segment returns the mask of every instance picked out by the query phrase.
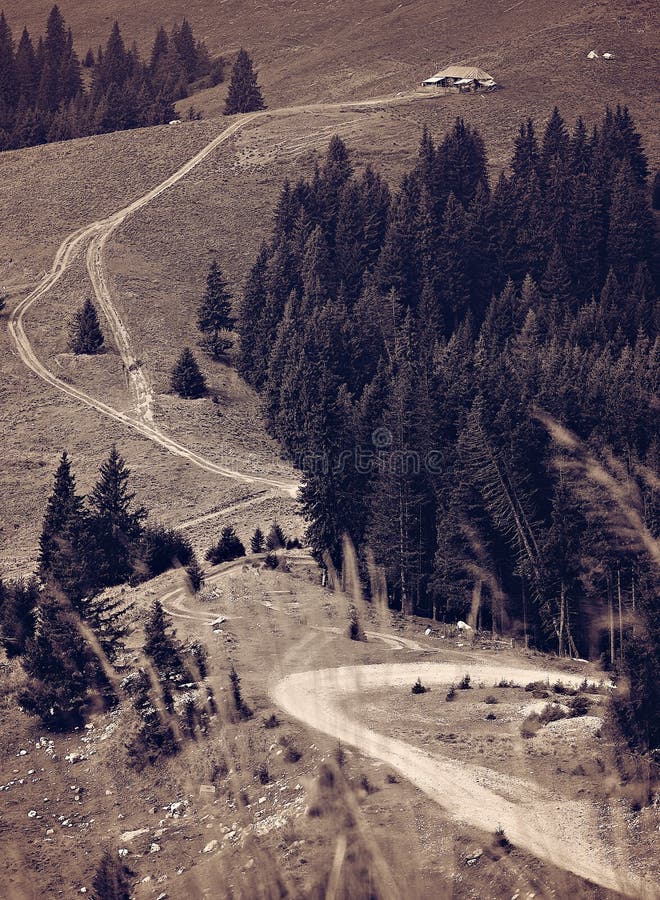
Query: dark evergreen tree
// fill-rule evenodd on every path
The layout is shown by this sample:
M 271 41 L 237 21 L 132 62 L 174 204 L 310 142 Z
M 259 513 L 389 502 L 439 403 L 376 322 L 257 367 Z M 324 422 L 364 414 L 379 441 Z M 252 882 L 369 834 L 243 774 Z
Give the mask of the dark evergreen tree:
M 275 521 L 272 524 L 265 541 L 265 548 L 270 551 L 282 549 L 286 546 L 287 538 L 279 522 Z
M 6 582 L 0 581 L 0 643 L 9 658 L 22 655 L 25 651 L 28 642 L 34 635 L 36 620 L 35 615 L 39 597 L 39 584 L 35 578 Z
M 228 94 L 224 111 L 224 115 L 232 115 L 240 113 L 247 113 L 264 109 L 265 106 L 260 88 L 257 82 L 257 75 L 254 71 L 252 61 L 246 51 L 242 47 L 238 54 L 232 70 Z
M 18 701 L 29 713 L 39 716 L 44 726 L 53 731 L 65 731 L 82 724 L 95 687 L 101 685 L 107 690 L 108 685 L 96 659 L 80 632 L 74 615 L 63 607 L 59 600 L 44 594 L 40 600 L 34 636 L 28 641 L 23 661 L 23 665 L 29 680 Z
M 98 479 L 89 498 L 91 524 L 98 552 L 98 563 L 97 576 L 99 585 L 115 585 L 128 580 L 132 573 L 133 567 L 132 563 L 146 513 L 143 507 L 134 507 L 135 494 L 128 489 L 130 470 L 114 445 L 106 462 L 101 465 Z
M 265 538 L 261 529 L 257 526 L 250 542 L 251 552 L 254 554 L 259 554 L 264 553 L 266 549 Z
M 159 675 L 160 680 L 164 682 L 171 681 L 180 682 L 184 680 L 188 674 L 184 665 L 181 646 L 160 601 L 153 603 L 144 627 L 145 641 L 143 650 L 153 663 Z
M 234 329 L 235 319 L 232 314 L 232 299 L 221 271 L 215 260 L 211 265 L 207 278 L 206 290 L 198 311 L 198 328 L 205 336 L 201 344 L 215 359 L 221 359 L 233 345 L 233 341 L 227 337 L 226 333 Z
M 205 379 L 190 348 L 185 347 L 172 371 L 171 384 L 171 389 L 185 399 L 197 399 L 205 395 L 207 389 Z
M 103 348 L 104 340 L 95 306 L 91 300 L 87 299 L 79 311 L 75 314 L 70 333 L 69 344 L 71 350 L 77 354 L 92 354 L 97 353 Z
M 225 526 L 222 530 L 221 535 L 217 543 L 206 551 L 205 557 L 213 566 L 245 556 L 245 548 L 235 532 L 233 526 Z

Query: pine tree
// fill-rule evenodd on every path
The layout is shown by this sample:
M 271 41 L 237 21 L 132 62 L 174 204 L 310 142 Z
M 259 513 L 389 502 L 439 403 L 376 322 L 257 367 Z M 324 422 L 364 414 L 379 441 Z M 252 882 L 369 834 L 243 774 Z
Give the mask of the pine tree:
M 130 470 L 114 444 L 107 461 L 101 465 L 98 479 L 89 498 L 91 524 L 98 549 L 98 584 L 110 586 L 127 581 L 132 572 L 132 560 L 135 554 L 146 512 L 142 506 L 133 509 L 135 494 L 129 491 L 128 485 Z
M 207 389 L 205 379 L 190 348 L 185 347 L 172 371 L 171 384 L 171 389 L 184 399 L 197 399 L 205 395 Z
M 0 12 L 0 128 L 10 129 L 12 124 L 12 113 L 16 106 L 19 98 L 19 89 L 14 52 L 14 43 L 11 30 L 6 20 L 4 12 Z
M 75 314 L 70 333 L 69 344 L 71 351 L 77 354 L 94 354 L 100 352 L 104 344 L 104 338 L 100 325 L 96 308 L 91 299 L 87 299 L 79 311 Z
M 229 332 L 234 328 L 235 320 L 232 314 L 232 299 L 221 271 L 215 260 L 211 265 L 207 278 L 206 290 L 198 311 L 198 328 L 206 336 L 201 343 L 204 348 L 216 359 L 221 359 L 233 345 L 233 340 L 221 336 L 221 332 Z
M 127 869 L 110 850 L 105 850 L 99 863 L 92 883 L 93 895 L 94 900 L 130 900 L 131 886 Z
M 193 81 L 196 76 L 198 65 L 198 60 L 197 47 L 190 24 L 184 16 L 180 29 L 173 29 L 172 36 L 172 41 L 183 64 L 188 82 Z
M 286 536 L 280 524 L 276 521 L 274 521 L 266 537 L 266 549 L 270 551 L 282 549 L 286 546 L 287 540 Z
M 150 658 L 159 674 L 160 680 L 164 682 L 172 680 L 181 682 L 187 675 L 182 656 L 182 649 L 179 642 L 161 603 L 157 600 L 153 603 L 144 627 L 145 640 L 144 647 L 144 653 Z
M 196 556 L 194 556 L 191 562 L 186 567 L 186 574 L 191 588 L 194 594 L 199 592 L 204 583 L 205 576 L 204 571 L 198 561 Z
M 205 557 L 213 566 L 245 556 L 245 548 L 237 535 L 232 525 L 223 527 L 220 538 L 216 544 L 207 550 Z
M 225 108 L 224 115 L 232 115 L 240 113 L 246 113 L 260 110 L 265 108 L 261 91 L 257 82 L 257 75 L 254 71 L 252 62 L 247 52 L 241 47 L 233 67 Z
M 257 527 L 250 541 L 251 551 L 254 554 L 260 554 L 264 552 L 266 548 L 264 535 L 261 529 Z
M 71 464 L 66 451 L 64 451 L 54 477 L 53 491 L 48 501 L 40 538 L 39 569 L 41 575 L 46 576 L 50 573 L 63 540 L 68 530 L 79 521 L 83 513 L 83 500 L 76 492 L 76 482 L 71 470 Z
M 22 655 L 25 651 L 28 641 L 33 637 L 36 623 L 35 615 L 39 597 L 39 584 L 35 578 L 30 578 L 4 583 L 0 580 L 0 643 L 9 658 Z
M 80 632 L 75 617 L 63 607 L 59 600 L 44 594 L 40 600 L 34 637 L 28 641 L 23 663 L 29 682 L 18 699 L 25 710 L 40 717 L 45 727 L 54 731 L 66 731 L 83 723 L 87 706 L 95 685 L 102 685 L 107 691 L 108 685 L 96 659 Z

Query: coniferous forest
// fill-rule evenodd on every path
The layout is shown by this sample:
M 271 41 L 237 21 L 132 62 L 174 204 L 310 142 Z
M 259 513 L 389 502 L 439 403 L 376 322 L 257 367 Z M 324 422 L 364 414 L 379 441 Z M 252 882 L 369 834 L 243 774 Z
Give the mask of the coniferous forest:
M 105 46 L 89 50 L 81 62 L 74 49 L 74 34 L 67 26 L 58 7 L 54 5 L 48 17 L 45 36 L 35 41 L 25 27 L 17 43 L 2 12 L 0 16 L 0 151 L 114 131 L 167 123 L 175 116 L 174 103 L 188 96 L 194 90 L 220 83 L 224 77 L 223 58 L 211 59 L 205 44 L 195 39 L 190 23 L 185 19 L 168 34 L 162 26 L 158 29 L 148 60 L 143 60 L 136 44 L 128 48 L 116 21 Z
M 656 393 L 659 357 L 654 226 L 647 163 L 640 136 L 627 109 L 608 110 L 593 130 L 580 120 L 570 130 L 557 108 L 540 134 L 528 120 L 515 138 L 509 171 L 491 185 L 482 137 L 462 120 L 440 141 L 424 131 L 416 163 L 394 192 L 371 168 L 355 173 L 348 148 L 336 137 L 312 179 L 284 185 L 275 213 L 272 237 L 262 248 L 245 286 L 239 318 L 241 374 L 260 392 L 269 428 L 303 472 L 302 499 L 314 553 L 328 569 L 341 571 L 344 539 L 356 546 L 366 588 L 385 594 L 391 607 L 452 622 L 476 614 L 476 625 L 561 654 L 599 659 L 610 668 L 627 668 L 633 687 L 619 710 L 632 742 L 644 748 L 658 744 L 656 673 L 660 662 L 653 537 L 658 527 L 658 443 Z

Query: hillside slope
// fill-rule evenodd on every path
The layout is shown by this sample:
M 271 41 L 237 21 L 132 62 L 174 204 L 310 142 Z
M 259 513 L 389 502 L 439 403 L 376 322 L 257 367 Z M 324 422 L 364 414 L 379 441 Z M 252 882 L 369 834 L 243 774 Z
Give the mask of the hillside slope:
M 286 103 L 365 96 L 410 88 L 441 66 L 451 62 L 475 63 L 492 72 L 508 92 L 511 104 L 521 104 L 520 114 L 545 114 L 557 101 L 569 116 L 575 110 L 590 113 L 605 103 L 628 102 L 644 130 L 652 134 L 655 59 L 656 5 L 646 0 L 626 0 L 617 4 L 594 0 L 579 4 L 566 0 L 499 0 L 466 4 L 453 0 L 407 0 L 368 0 L 358 6 L 348 0 L 320 3 L 310 0 L 264 0 L 258 3 L 230 0 L 220 5 L 211 0 L 170 0 L 157 4 L 150 0 L 119 0 L 108 13 L 107 7 L 78 0 L 68 0 L 60 5 L 67 22 L 72 26 L 79 53 L 105 42 L 114 17 L 118 18 L 128 44 L 134 39 L 147 54 L 158 22 L 169 26 L 186 15 L 212 52 L 231 56 L 242 45 L 250 49 L 259 69 L 267 101 L 272 108 Z M 29 0 L 6 11 L 15 32 L 26 23 L 33 33 L 40 33 L 53 0 Z M 220 110 L 225 87 L 221 86 L 195 99 L 207 114 Z M 585 55 L 592 49 L 613 51 L 617 59 L 589 61 Z

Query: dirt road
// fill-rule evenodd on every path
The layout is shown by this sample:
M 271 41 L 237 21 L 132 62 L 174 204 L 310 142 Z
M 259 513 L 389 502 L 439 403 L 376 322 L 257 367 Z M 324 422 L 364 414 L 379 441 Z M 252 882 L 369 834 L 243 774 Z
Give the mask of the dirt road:
M 332 109 L 357 108 L 425 99 L 411 94 L 342 103 L 320 104 L 263 111 L 239 116 L 214 139 L 174 173 L 141 197 L 108 217 L 76 230 L 64 239 L 57 251 L 51 269 L 38 284 L 15 308 L 9 317 L 8 330 L 20 357 L 29 369 L 53 388 L 138 432 L 170 453 L 182 457 L 206 471 L 228 478 L 275 489 L 279 493 L 295 497 L 299 488 L 299 483 L 251 475 L 222 465 L 194 451 L 167 435 L 153 420 L 153 392 L 150 380 L 131 344 L 130 335 L 113 302 L 103 259 L 104 249 L 115 231 L 130 217 L 182 180 L 239 131 L 260 118 Z M 132 400 L 131 411 L 123 412 L 62 380 L 39 359 L 26 334 L 25 317 L 30 308 L 56 286 L 79 254 L 85 252 L 86 266 L 97 301 L 105 316 L 120 354 L 127 377 Z
M 431 754 L 396 739 L 377 733 L 342 711 L 339 700 L 362 690 L 391 687 L 410 687 L 419 676 L 427 685 L 448 685 L 469 671 L 474 681 L 494 683 L 503 677 L 520 683 L 557 677 L 556 671 L 521 669 L 495 665 L 473 665 L 423 662 L 410 664 L 392 664 L 345 667 L 295 673 L 284 678 L 271 689 L 272 699 L 290 715 L 307 725 L 355 747 L 368 756 L 382 761 L 395 768 L 458 820 L 490 832 L 501 826 L 512 843 L 564 869 L 598 884 L 631 896 L 652 896 L 651 887 L 645 888 L 623 871 L 614 869 L 600 837 L 595 806 L 586 801 L 564 801 L 544 791 L 532 782 L 503 775 L 488 768 L 459 762 L 435 753 Z M 562 680 L 577 685 L 582 677 L 562 674 Z

